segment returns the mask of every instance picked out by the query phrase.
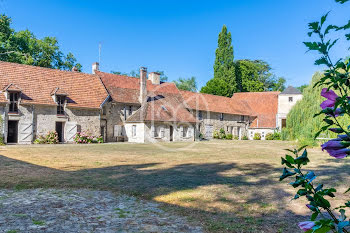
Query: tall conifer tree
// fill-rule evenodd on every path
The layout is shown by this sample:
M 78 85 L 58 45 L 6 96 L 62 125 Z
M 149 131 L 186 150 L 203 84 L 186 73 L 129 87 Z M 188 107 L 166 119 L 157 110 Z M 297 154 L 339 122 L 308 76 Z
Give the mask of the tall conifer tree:
M 226 86 L 224 93 L 220 93 L 224 96 L 231 97 L 233 93 L 237 91 L 237 87 L 235 75 L 235 70 L 233 48 L 232 44 L 231 33 L 227 31 L 227 27 L 224 25 L 221 32 L 219 33 L 218 42 L 218 47 L 216 50 L 216 57 L 214 65 L 214 79 L 221 79 L 220 83 Z M 217 82 L 211 82 L 207 83 L 201 90 L 202 93 L 216 94 L 211 91 L 215 88 L 210 85 L 216 85 Z

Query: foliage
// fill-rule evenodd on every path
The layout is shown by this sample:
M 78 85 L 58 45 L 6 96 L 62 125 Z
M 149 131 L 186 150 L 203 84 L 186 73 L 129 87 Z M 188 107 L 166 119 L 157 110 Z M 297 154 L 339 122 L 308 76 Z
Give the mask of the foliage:
M 191 78 L 181 78 L 181 77 L 176 81 L 174 81 L 178 89 L 188 91 L 197 92 L 197 84 L 196 79 L 193 75 Z
M 69 52 L 66 56 L 60 49 L 56 37 L 45 37 L 41 39 L 36 38 L 34 34 L 28 30 L 18 31 L 16 32 L 11 26 L 12 20 L 4 14 L 0 16 L 0 60 L 5 61 L 31 65 L 64 70 L 71 70 L 75 66 L 79 72 L 82 67 L 77 61 L 73 54 Z
M 74 142 L 78 144 L 84 144 L 99 143 L 103 143 L 103 138 L 100 134 L 100 136 L 94 136 L 86 133 L 78 132 L 77 132 L 74 138 Z
M 110 73 L 114 74 L 127 76 L 131 77 L 140 78 L 140 74 L 138 70 L 133 70 L 128 73 L 124 72 L 116 71 L 111 70 L 113 71 L 110 71 Z M 160 80 L 161 82 L 165 82 L 169 79 L 168 78 L 165 74 L 164 71 L 157 71 L 155 72 L 160 74 Z
M 238 92 L 267 91 L 284 91 L 286 80 L 282 77 L 276 77 L 271 71 L 270 65 L 264 61 L 260 60 L 240 60 L 234 61 L 234 58 L 231 34 L 224 25 L 221 32 L 219 33 L 218 42 L 218 47 L 216 50 L 216 57 L 214 65 L 214 77 L 206 83 L 206 85 L 201 88 L 200 92 L 205 93 L 229 97 L 232 97 L 233 93 Z
M 41 135 L 34 140 L 34 143 L 37 144 L 58 144 L 59 142 L 58 135 L 56 131 L 50 131 L 47 135 L 43 136 Z
M 309 85 L 306 84 L 302 85 L 298 87 L 295 87 L 302 93 L 303 93 L 305 88 L 309 87 L 307 86 Z
M 248 136 L 247 135 L 243 135 L 242 138 L 242 140 L 249 140 Z
M 215 139 L 219 139 L 220 138 L 219 133 L 218 131 L 214 131 L 213 134 L 213 138 Z
M 222 127 L 219 132 L 219 138 L 221 139 L 225 139 L 226 138 L 226 134 L 224 129 Z
M 257 132 L 257 133 L 254 134 L 253 139 L 256 140 L 261 140 L 261 134 Z
M 329 155 L 337 159 L 343 159 L 350 155 L 350 127 L 349 123 L 350 107 L 350 64 L 349 59 L 331 59 L 330 53 L 331 49 L 337 43 L 338 39 L 329 38 L 331 31 L 345 31 L 345 36 L 346 40 L 350 40 L 350 20 L 343 26 L 329 25 L 325 25 L 329 12 L 321 17 L 320 21 L 309 23 L 309 36 L 316 35 L 319 41 L 307 42 L 304 43 L 310 51 L 316 51 L 320 54 L 320 58 L 315 61 L 315 65 L 324 65 L 327 67 L 322 76 L 317 79 L 309 89 L 317 89 L 325 99 L 320 105 L 322 110 L 318 109 L 318 113 L 314 115 L 314 119 L 320 119 L 323 123 L 319 128 L 319 130 L 313 135 L 315 139 L 322 133 L 334 132 L 338 137 L 327 141 L 321 145 L 322 149 L 327 151 Z M 350 206 L 350 201 L 344 201 L 344 204 L 334 208 L 328 198 L 335 198 L 336 189 L 332 187 L 325 189 L 323 184 L 315 185 L 316 176 L 313 171 L 303 172 L 302 168 L 310 162 L 308 158 L 307 149 L 300 155 L 299 153 L 304 149 L 305 145 L 297 150 L 287 150 L 294 155 L 286 155 L 282 160 L 282 165 L 285 165 L 280 181 L 288 177 L 294 177 L 295 181 L 289 184 L 299 189 L 294 197 L 294 200 L 305 196 L 309 203 L 307 206 L 312 213 L 310 221 L 303 222 L 299 223 L 299 227 L 306 232 L 310 233 L 317 232 L 349 232 L 350 222 L 345 213 Z M 349 0 L 335 0 L 343 4 Z M 333 214 L 337 210 L 340 214 Z M 302 119 L 307 122 L 310 119 Z M 350 191 L 349 188 L 346 192 Z
M 233 139 L 233 135 L 231 134 L 227 134 L 225 138 L 228 140 L 232 140 Z
M 267 133 L 265 137 L 266 140 L 281 140 L 281 133 L 277 131 L 273 132 L 275 133 Z
M 313 76 L 311 82 L 304 90 L 303 95 L 303 99 L 297 102 L 294 106 L 289 113 L 287 117 L 286 128 L 283 129 L 284 139 L 293 140 L 298 140 L 299 144 L 302 145 L 304 144 L 315 145 L 315 141 L 314 136 L 325 124 L 321 116 L 314 117 L 315 114 L 319 112 L 320 106 L 323 99 L 320 95 L 322 88 L 326 87 L 326 85 L 316 86 L 318 87 L 313 87 L 316 83 L 320 81 L 324 74 L 317 72 Z M 337 137 L 335 133 L 329 131 L 325 131 L 319 136 L 322 138 L 332 138 Z M 344 123 L 350 120 L 348 116 L 345 117 L 339 120 Z
M 233 138 L 233 140 L 239 140 L 239 136 L 238 135 L 234 135 Z

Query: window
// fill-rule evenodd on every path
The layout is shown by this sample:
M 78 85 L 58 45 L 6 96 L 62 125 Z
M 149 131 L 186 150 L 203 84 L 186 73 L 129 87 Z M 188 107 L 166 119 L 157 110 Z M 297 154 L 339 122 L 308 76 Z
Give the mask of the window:
M 107 111 L 106 106 L 103 106 L 102 109 L 102 115 L 106 116 L 105 115 L 107 114 Z
M 245 121 L 245 116 L 243 114 L 241 117 L 241 121 Z
M 224 114 L 222 113 L 220 113 L 220 121 L 223 121 L 224 117 Z
M 265 136 L 265 134 L 264 130 L 261 134 L 262 138 L 266 137 Z
M 65 100 L 65 96 L 62 96 L 58 95 L 57 97 L 56 95 L 57 109 L 57 115 L 64 115 L 64 108 Z
M 203 119 L 202 112 L 203 111 L 199 111 L 198 114 L 198 119 L 201 120 Z
M 9 112 L 16 113 L 18 112 L 18 106 L 19 92 L 11 92 L 9 93 L 10 97 L 10 101 Z
M 136 125 L 132 125 L 132 137 L 135 137 L 136 135 Z
M 183 138 L 186 138 L 188 135 L 188 127 L 183 127 L 183 136 L 182 134 Z
M 124 110 L 123 108 L 124 114 L 124 120 L 128 119 L 127 118 L 126 113 L 126 106 L 124 104 Z
M 293 97 L 289 97 L 289 102 L 293 102 Z
M 132 106 L 129 106 L 129 116 L 132 115 Z

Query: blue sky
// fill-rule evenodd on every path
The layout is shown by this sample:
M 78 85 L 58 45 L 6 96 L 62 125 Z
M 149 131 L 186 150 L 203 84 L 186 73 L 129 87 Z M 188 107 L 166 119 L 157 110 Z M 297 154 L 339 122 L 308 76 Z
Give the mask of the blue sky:
M 44 36 L 54 36 L 58 38 L 61 48 L 65 52 L 71 51 L 83 66 L 83 71 L 90 73 L 92 63 L 98 60 L 98 43 L 102 43 L 101 60 L 101 70 L 108 72 L 112 70 L 127 72 L 146 65 L 149 71 L 164 70 L 170 81 L 182 77 L 196 76 L 199 86 L 203 86 L 213 75 L 213 66 L 217 44 L 217 36 L 225 23 L 232 34 L 235 59 L 261 59 L 267 61 L 273 68 L 275 73 L 286 78 L 288 84 L 296 86 L 309 82 L 313 73 L 321 68 L 313 65 L 316 56 L 312 53 L 305 54 L 306 50 L 302 42 L 309 40 L 307 36 L 307 23 L 317 19 L 327 11 L 332 10 L 329 20 L 333 23 L 344 23 L 348 19 L 350 4 L 340 5 L 331 0 L 277 0 L 185 1 L 180 0 L 158 1 L 102 1 L 82 0 L 38 1 L 0 0 L 0 11 L 13 18 L 13 27 L 17 30 L 30 29 L 40 38 Z M 342 56 L 350 54 L 342 40 L 336 48 L 336 55 Z M 316 3 L 323 3 L 319 7 Z

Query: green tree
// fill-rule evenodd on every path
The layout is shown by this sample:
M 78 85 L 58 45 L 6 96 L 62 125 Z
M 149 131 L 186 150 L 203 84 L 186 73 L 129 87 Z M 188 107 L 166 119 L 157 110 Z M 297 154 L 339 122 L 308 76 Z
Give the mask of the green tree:
M 206 93 L 221 96 L 228 96 L 226 95 L 229 91 L 229 87 L 225 81 L 221 79 L 217 79 L 213 78 L 214 79 L 209 80 L 206 85 L 202 87 L 200 91 L 202 93 Z
M 113 74 L 122 75 L 138 78 L 140 77 L 139 71 L 137 70 L 133 70 L 128 73 L 119 71 L 113 71 L 112 69 L 111 73 Z M 162 82 L 166 82 L 168 79 L 168 77 L 166 76 L 164 71 L 157 71 L 155 72 L 160 74 L 160 81 Z
M 255 63 L 253 61 L 247 60 L 239 60 L 235 62 L 236 67 L 235 72 L 236 70 L 236 80 L 239 92 L 255 92 L 264 91 L 264 83 L 259 80 L 259 66 Z
M 296 87 L 302 94 L 304 90 L 304 89 L 309 86 L 307 84 L 303 84 L 305 85 L 302 85 L 298 87 Z
M 202 93 L 206 93 L 211 94 L 220 93 L 224 96 L 231 97 L 233 93 L 237 91 L 237 87 L 235 75 L 234 55 L 233 50 L 231 34 L 227 29 L 228 28 L 224 25 L 221 32 L 219 33 L 218 40 L 218 47 L 215 52 L 216 56 L 214 67 L 214 79 L 219 79 L 222 81 L 214 81 L 210 80 L 201 90 Z M 212 86 L 208 86 L 214 83 L 220 83 L 221 86 L 225 86 L 224 90 L 217 90 Z
M 191 78 L 181 78 L 181 77 L 176 81 L 174 81 L 178 89 L 183 90 L 195 92 L 197 91 L 197 84 L 196 79 L 193 75 Z
M 65 55 L 60 50 L 57 39 L 54 37 L 45 37 L 42 39 L 37 39 L 33 33 L 28 30 L 19 31 L 17 32 L 11 28 L 11 19 L 5 15 L 0 15 L 0 60 L 5 61 L 38 66 L 57 69 L 70 70 L 75 66 L 81 72 L 81 64 L 77 63 L 76 59 L 72 53 Z
M 291 110 L 287 116 L 286 128 L 283 129 L 283 135 L 284 139 L 294 140 L 298 140 L 299 144 L 313 144 L 315 141 L 314 136 L 325 124 L 321 115 L 316 117 L 313 116 L 321 111 L 320 105 L 325 99 L 320 95 L 322 88 L 326 87 L 325 85 L 314 87 L 315 83 L 319 81 L 323 76 L 321 73 L 317 72 L 313 76 L 310 85 L 304 88 L 303 92 L 303 96 L 302 100 L 298 101 Z M 326 131 L 319 137 L 326 138 L 336 137 L 336 134 L 329 131 Z M 350 121 L 349 117 L 343 117 L 340 119 L 343 124 Z

